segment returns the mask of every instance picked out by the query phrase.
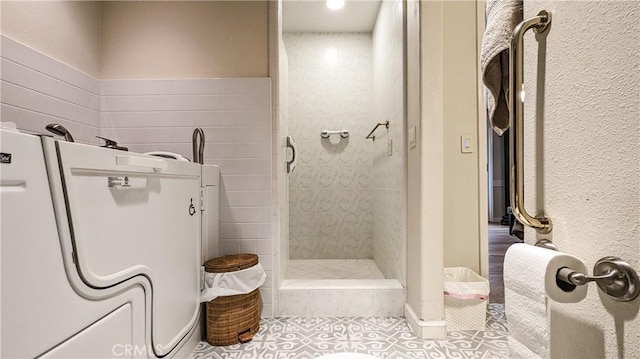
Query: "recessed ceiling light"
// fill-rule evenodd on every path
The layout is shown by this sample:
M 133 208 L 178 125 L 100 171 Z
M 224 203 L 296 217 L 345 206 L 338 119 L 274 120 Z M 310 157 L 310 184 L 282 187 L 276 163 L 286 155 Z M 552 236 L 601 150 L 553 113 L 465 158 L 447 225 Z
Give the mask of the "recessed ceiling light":
M 337 62 L 338 58 L 338 53 L 337 49 L 333 47 L 330 47 L 326 49 L 324 56 L 325 61 L 329 64 L 334 66 Z
M 327 7 L 331 10 L 335 11 L 340 9 L 344 7 L 344 0 L 327 0 Z

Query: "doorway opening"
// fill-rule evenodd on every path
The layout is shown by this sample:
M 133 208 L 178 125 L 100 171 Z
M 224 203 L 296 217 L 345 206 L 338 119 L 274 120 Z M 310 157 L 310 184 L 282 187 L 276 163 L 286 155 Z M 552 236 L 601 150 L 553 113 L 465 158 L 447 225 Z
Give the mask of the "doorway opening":
M 506 251 L 513 244 L 523 242 L 524 235 L 522 226 L 517 223 L 510 212 L 509 183 L 509 172 L 508 168 L 509 156 L 509 130 L 499 137 L 493 130 L 489 124 L 487 130 L 488 195 L 488 211 L 489 215 L 488 234 L 488 248 L 490 292 L 490 303 L 504 303 L 503 263 Z

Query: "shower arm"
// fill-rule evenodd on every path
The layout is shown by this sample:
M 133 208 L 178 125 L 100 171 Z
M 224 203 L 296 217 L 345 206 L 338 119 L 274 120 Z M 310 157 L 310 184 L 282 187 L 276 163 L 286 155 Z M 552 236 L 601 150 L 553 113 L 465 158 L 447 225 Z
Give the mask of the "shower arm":
M 372 134 L 376 131 L 376 129 L 379 127 L 384 125 L 387 130 L 389 127 L 389 121 L 387 120 L 386 122 L 382 123 L 377 123 L 376 125 L 365 138 L 366 139 L 372 139 L 374 142 L 375 140 L 375 135 Z
M 196 128 L 193 133 L 192 138 L 193 162 L 203 164 L 204 162 L 203 155 L 204 151 L 205 139 L 204 131 L 200 128 Z

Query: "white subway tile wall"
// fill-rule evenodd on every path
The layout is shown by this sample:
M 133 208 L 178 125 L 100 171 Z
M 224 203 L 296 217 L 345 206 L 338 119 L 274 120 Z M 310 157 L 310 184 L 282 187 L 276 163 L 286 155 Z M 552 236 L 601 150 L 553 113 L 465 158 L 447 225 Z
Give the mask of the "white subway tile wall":
M 405 220 L 406 216 L 405 191 L 405 175 L 404 160 L 406 152 L 404 134 L 403 85 L 403 17 L 402 0 L 382 1 L 382 3 L 373 34 L 373 62 L 374 122 L 390 121 L 389 131 L 378 131 L 379 136 L 373 144 L 373 159 L 371 180 L 372 196 L 373 240 L 373 257 L 386 278 L 397 278 L 402 285 L 406 284 L 406 239 Z M 392 155 L 388 154 L 388 143 L 392 141 Z
M 289 178 L 289 240 L 290 259 L 312 259 L 373 258 L 371 202 L 372 142 L 363 138 L 375 123 L 373 116 L 372 67 L 372 34 L 318 33 L 291 33 L 284 36 L 288 65 L 289 134 L 294 137 L 298 145 L 298 165 Z M 329 139 L 320 139 L 321 130 L 344 130 L 351 132 L 347 140 L 334 135 Z
M 258 254 L 269 278 L 262 289 L 265 316 L 273 316 L 274 292 L 272 224 L 274 220 L 272 161 L 271 83 L 268 78 L 147 80 L 98 80 L 2 35 L 1 40 L 1 121 L 16 122 L 19 129 L 43 134 L 47 123 L 55 122 L 67 127 L 78 142 L 97 144 L 96 134 L 111 139 L 135 152 L 172 151 L 192 159 L 192 134 L 195 127 L 202 127 L 205 133 L 206 143 L 204 154 L 204 163 L 218 165 L 221 170 L 220 215 L 220 249 L 222 254 L 231 254 L 245 251 Z
M 99 134 L 100 85 L 98 80 L 17 42 L 5 36 L 0 36 L 0 46 L 2 50 L 0 54 L 1 77 L 0 90 L 2 95 L 0 99 L 0 120 L 4 122 L 15 122 L 21 130 L 36 133 L 48 133 L 44 127 L 51 122 L 61 124 L 71 132 L 77 142 L 93 144 L 97 143 L 95 136 Z
M 265 316 L 272 316 L 274 302 L 272 230 L 274 215 L 272 172 L 271 83 L 268 78 L 243 79 L 118 80 L 101 80 L 102 87 L 100 125 L 102 136 L 113 139 L 135 152 L 162 151 L 175 152 L 192 159 L 192 134 L 195 127 L 202 127 L 205 137 L 204 163 L 219 166 L 221 171 L 220 213 L 220 251 L 222 255 L 244 252 L 257 253 L 269 279 L 261 289 Z

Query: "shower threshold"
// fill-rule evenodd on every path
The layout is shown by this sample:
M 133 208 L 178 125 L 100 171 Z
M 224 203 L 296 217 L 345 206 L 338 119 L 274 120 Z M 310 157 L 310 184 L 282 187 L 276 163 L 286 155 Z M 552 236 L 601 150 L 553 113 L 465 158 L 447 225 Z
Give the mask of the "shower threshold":
M 287 269 L 285 279 L 381 279 L 385 278 L 373 259 L 293 259 L 288 261 Z
M 405 289 L 397 279 L 385 279 L 373 260 L 290 260 L 285 277 L 279 288 L 278 295 L 278 316 L 314 316 L 337 317 L 377 316 L 402 316 L 405 302 Z

